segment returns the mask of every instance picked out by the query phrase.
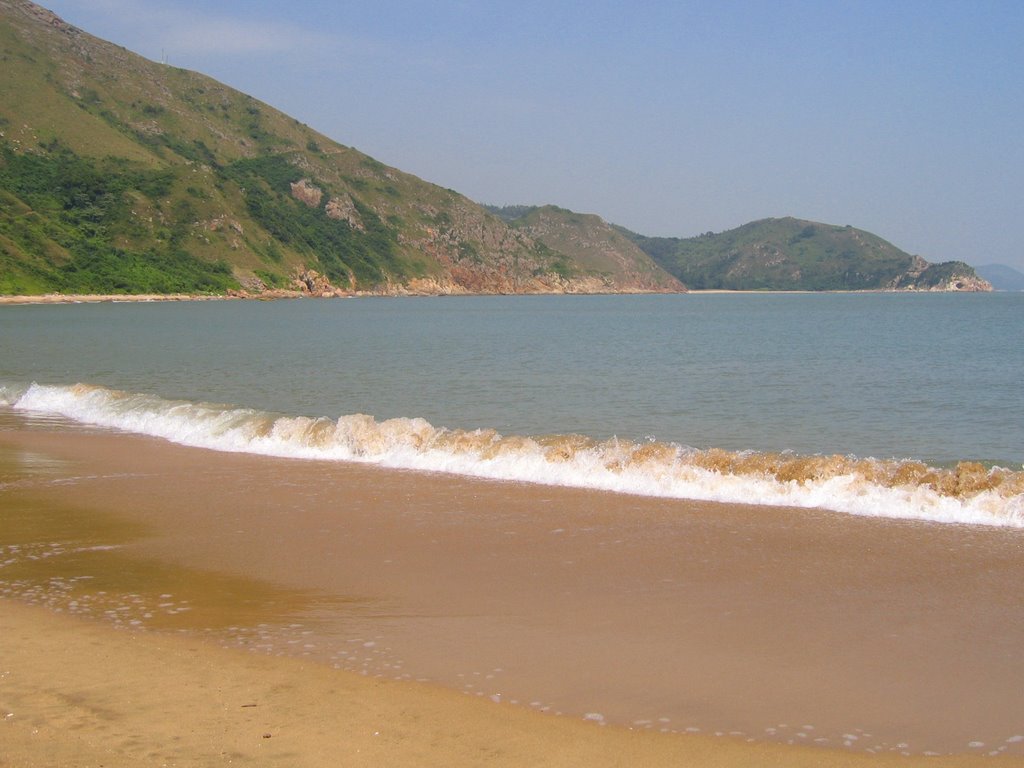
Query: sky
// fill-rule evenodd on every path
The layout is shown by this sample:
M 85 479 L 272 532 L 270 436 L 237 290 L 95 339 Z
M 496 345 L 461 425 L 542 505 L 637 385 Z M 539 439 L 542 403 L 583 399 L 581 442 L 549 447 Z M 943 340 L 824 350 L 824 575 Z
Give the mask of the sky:
M 612 1 L 464 0 L 276 0 L 41 0 L 43 4 L 76 26 L 147 57 L 210 75 L 389 165 L 489 204 L 552 204 L 599 216 L 645 235 L 685 237 L 732 228 L 753 220 L 786 215 L 865 229 L 933 262 L 1003 263 L 1024 270 L 1024 43 L 1024 4 L 1016 0 L 807 0 Z

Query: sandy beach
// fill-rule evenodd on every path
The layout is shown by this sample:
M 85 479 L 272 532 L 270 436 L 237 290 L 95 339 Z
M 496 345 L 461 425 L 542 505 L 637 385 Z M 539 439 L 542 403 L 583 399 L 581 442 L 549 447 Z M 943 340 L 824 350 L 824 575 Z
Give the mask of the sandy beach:
M 259 293 L 236 293 L 221 295 L 175 294 L 51 294 L 29 295 L 0 295 L 0 305 L 110 303 L 124 302 L 211 301 L 244 299 L 259 300 L 308 298 L 312 295 L 295 290 L 278 289 Z M 801 294 L 811 295 L 829 293 L 892 293 L 900 291 L 886 290 L 842 291 L 746 291 L 708 289 L 684 291 L 692 295 Z M 372 292 L 347 292 L 342 295 L 317 296 L 321 298 L 391 295 Z M 435 294 L 409 292 L 392 294 L 400 296 L 423 295 Z M 662 295 L 661 292 L 650 292 L 655 295 Z M 459 295 L 475 295 L 471 294 L 454 294 Z
M 481 701 L 433 687 L 369 679 L 293 660 L 227 651 L 194 640 L 151 633 L 117 631 L 97 623 L 77 621 L 7 600 L 0 603 L 0 765 L 8 767 L 183 765 L 382 766 L 748 766 L 929 766 L 1020 765 L 1012 759 L 950 758 L 909 759 L 896 756 L 870 756 L 694 736 L 680 737 L 609 728 Z
M 929 766 L 1020 765 L 1020 760 L 968 758 L 907 759 L 896 756 L 871 756 L 695 736 L 679 737 L 609 728 L 485 702 L 429 686 L 373 680 L 299 661 L 227 651 L 191 639 L 115 630 L 100 624 L 56 616 L 46 610 L 0 600 L 0 765 L 8 768 L 165 765 L 400 766 L 780 766 Z
M 42 294 L 40 295 L 0 295 L 0 305 L 49 304 L 100 303 L 125 302 L 199 301 L 216 300 L 226 300 L 234 297 L 218 295 L 164 294 L 93 294 L 77 295 L 55 294 Z
M 0 425 L 0 506 L 3 510 L 0 651 L 1 765 L 203 764 L 234 759 L 252 764 L 455 765 L 909 765 L 1024 764 L 1020 753 L 1023 622 L 1017 588 L 1024 571 L 1019 532 L 865 519 L 807 511 L 704 504 L 391 471 L 356 465 L 280 460 L 183 448 L 153 439 L 26 422 L 8 411 Z

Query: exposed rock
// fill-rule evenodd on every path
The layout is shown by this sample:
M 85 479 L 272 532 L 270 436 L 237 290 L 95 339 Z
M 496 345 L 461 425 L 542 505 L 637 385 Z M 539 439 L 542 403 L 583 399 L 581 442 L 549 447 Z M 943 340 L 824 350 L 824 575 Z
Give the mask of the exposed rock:
M 294 287 L 306 295 L 318 297 L 329 297 L 350 295 L 346 291 L 331 284 L 327 277 L 313 270 L 306 269 L 299 273 L 293 282 Z
M 954 275 L 945 282 L 929 288 L 928 291 L 943 292 L 988 292 L 993 291 L 993 286 L 988 281 L 976 276 L 964 276 Z
M 292 196 L 299 200 L 308 206 L 314 208 L 319 206 L 323 196 L 323 190 L 315 186 L 307 179 L 301 179 L 300 181 L 291 183 L 290 187 Z
M 23 3 L 19 6 L 24 13 L 35 18 L 44 24 L 58 29 L 67 34 L 80 34 L 80 30 L 62 19 L 51 11 L 34 3 Z
M 326 205 L 325 210 L 328 217 L 337 220 L 344 220 L 354 229 L 360 231 L 365 231 L 365 227 L 352 199 L 347 195 L 342 196 L 332 197 Z
M 260 278 L 254 275 L 250 275 L 237 278 L 239 283 L 245 292 L 255 294 L 260 294 L 267 291 L 267 286 Z
M 450 268 L 447 274 L 435 277 L 413 279 L 404 284 L 390 285 L 372 293 L 391 295 L 500 295 L 523 294 L 574 294 L 643 293 L 652 292 L 641 289 L 624 291 L 610 282 L 607 278 L 596 276 L 565 278 L 553 273 L 543 273 L 527 277 L 509 272 L 502 273 L 470 266 L 457 265 Z
M 890 287 L 899 290 L 938 292 L 989 292 L 994 289 L 989 282 L 978 276 L 970 266 L 962 262 L 948 262 L 941 264 L 932 264 L 919 256 L 914 256 L 912 267 L 903 275 L 894 280 Z M 936 279 L 935 272 L 945 276 Z

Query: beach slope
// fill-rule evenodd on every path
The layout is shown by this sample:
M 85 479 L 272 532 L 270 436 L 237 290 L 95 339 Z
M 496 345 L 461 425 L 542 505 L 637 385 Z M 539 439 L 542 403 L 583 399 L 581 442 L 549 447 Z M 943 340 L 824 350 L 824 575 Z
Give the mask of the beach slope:
M 1015 765 L 1021 761 L 977 758 L 903 758 L 739 742 L 729 740 L 642 733 L 540 714 L 424 685 L 370 679 L 295 660 L 226 650 L 189 638 L 145 632 L 134 633 L 52 614 L 45 609 L 0 600 L 0 764 L 6 768 L 29 766 L 251 765 L 326 766 L 636 766 L 915 766 Z

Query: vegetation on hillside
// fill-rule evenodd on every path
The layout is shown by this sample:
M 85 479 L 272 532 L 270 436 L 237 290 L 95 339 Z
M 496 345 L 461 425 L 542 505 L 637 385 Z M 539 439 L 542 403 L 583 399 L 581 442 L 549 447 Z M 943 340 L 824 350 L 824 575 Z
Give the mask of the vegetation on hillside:
M 942 285 L 971 268 L 958 264 L 932 266 L 861 230 L 787 219 L 759 221 L 729 232 L 688 239 L 642 237 L 611 226 L 598 217 L 551 206 L 511 206 L 487 210 L 455 192 L 423 181 L 331 140 L 273 108 L 201 74 L 159 64 L 91 36 L 27 0 L 0 1 L 0 293 L 223 293 L 227 290 L 302 287 L 327 294 L 341 291 L 486 293 L 660 291 L 711 288 L 822 290 Z
M 425 274 L 423 266 L 400 256 L 395 229 L 386 226 L 369 207 L 355 200 L 353 206 L 362 226 L 359 230 L 346 220 L 333 219 L 326 210 L 331 196 L 322 195 L 322 201 L 312 206 L 296 201 L 290 187 L 304 180 L 304 173 L 284 155 L 271 155 L 257 158 L 239 160 L 219 170 L 222 177 L 234 181 L 243 191 L 246 207 L 253 220 L 280 243 L 297 251 L 311 261 L 334 283 L 342 286 L 379 285 Z M 312 189 L 318 182 L 314 179 L 307 182 Z M 322 192 L 321 185 L 314 188 Z
M 662 267 L 694 289 L 755 290 L 797 290 L 814 291 L 837 290 L 923 289 L 947 284 L 955 278 L 976 278 L 972 268 L 960 261 L 932 265 L 921 258 L 904 252 L 876 235 L 848 226 L 838 226 L 790 218 L 759 220 L 719 234 L 709 232 L 693 238 L 652 238 L 622 230 Z
M 16 154 L 5 141 L 0 144 L 0 270 L 0 293 L 29 294 L 54 290 L 67 293 L 220 293 L 237 285 L 226 262 L 199 260 L 181 246 L 188 234 L 183 215 L 173 218 L 144 249 L 118 247 L 119 236 L 131 237 L 130 202 L 134 195 L 153 203 L 168 194 L 174 177 L 169 173 L 140 166 L 121 159 L 92 160 L 78 156 L 54 140 L 43 151 Z
M 513 205 L 504 207 L 486 206 L 488 210 L 519 231 L 524 232 L 555 252 L 564 254 L 579 269 L 606 282 L 609 286 L 625 281 L 646 291 L 684 291 L 687 287 L 670 275 L 617 229 L 596 215 L 579 213 L 553 205 L 541 206 Z
M 293 287 L 300 276 L 318 272 L 317 285 L 334 290 L 392 291 L 417 282 L 430 292 L 506 292 L 586 289 L 576 282 L 583 271 L 572 259 L 515 230 L 458 193 L 432 185 L 331 140 L 269 106 L 202 75 L 149 61 L 91 36 L 27 0 L 0 0 L 0 164 L 0 269 L 0 291 L 7 293 L 74 292 L 221 292 L 233 288 Z

